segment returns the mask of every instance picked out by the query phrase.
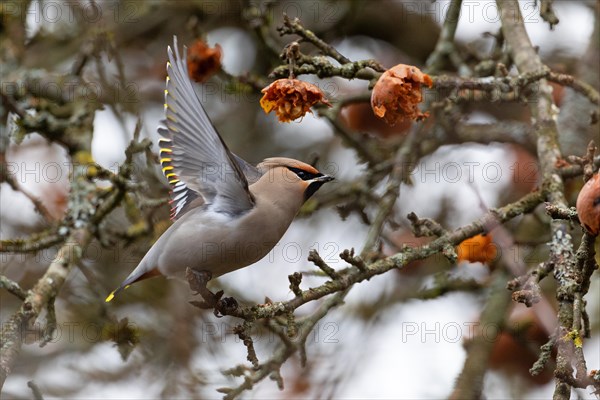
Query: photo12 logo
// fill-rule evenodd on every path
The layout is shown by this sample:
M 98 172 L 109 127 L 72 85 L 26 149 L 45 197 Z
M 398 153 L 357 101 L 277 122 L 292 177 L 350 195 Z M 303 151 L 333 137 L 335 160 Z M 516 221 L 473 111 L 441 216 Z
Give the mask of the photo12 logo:
M 450 322 L 428 321 L 422 321 L 420 322 L 403 322 L 401 323 L 399 340 L 403 343 L 435 343 L 439 344 L 446 343 L 457 343 L 471 340 L 477 337 L 482 337 L 484 341 L 495 342 L 502 331 L 501 327 L 498 324 L 490 323 L 483 324 L 479 322 Z M 518 324 L 515 324 L 514 329 L 518 329 Z
M 15 1 L 4 1 L 0 2 L 0 13 L 4 19 L 15 19 L 32 24 L 69 24 L 76 23 L 93 24 L 101 22 L 111 22 L 117 24 L 138 23 L 143 2 L 133 0 L 127 1 L 108 1 L 104 2 L 68 0 L 62 1 L 35 1 L 27 2 L 19 0 Z
M 61 104 L 71 103 L 76 101 L 112 103 L 139 103 L 139 85 L 135 82 L 121 82 L 117 80 L 103 83 L 77 78 L 70 78 L 64 79 L 63 77 L 48 75 L 44 80 L 40 79 L 30 78 L 25 81 L 14 82 L 8 81 L 1 83 L 2 87 L 2 92 L 6 95 L 17 99 L 22 97 L 29 93 L 41 98 L 49 99 Z

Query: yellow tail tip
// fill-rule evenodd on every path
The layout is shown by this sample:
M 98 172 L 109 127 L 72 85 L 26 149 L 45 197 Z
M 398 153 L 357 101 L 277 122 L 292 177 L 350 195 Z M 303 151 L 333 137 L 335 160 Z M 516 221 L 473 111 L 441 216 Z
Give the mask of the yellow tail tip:
M 109 294 L 105 300 L 106 303 L 110 302 L 115 296 L 118 293 L 122 290 L 127 289 L 131 286 L 129 285 L 127 285 L 123 287 L 120 287 Z

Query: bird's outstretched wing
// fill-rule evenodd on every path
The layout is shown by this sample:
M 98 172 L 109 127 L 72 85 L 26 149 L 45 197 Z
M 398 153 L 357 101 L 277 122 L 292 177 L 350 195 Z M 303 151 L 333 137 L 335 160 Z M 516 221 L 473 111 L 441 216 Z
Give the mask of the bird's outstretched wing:
M 188 210 L 191 203 L 200 196 L 213 211 L 235 214 L 243 213 L 254 206 L 254 199 L 248 189 L 248 181 L 246 173 L 252 181 L 256 172 L 255 168 L 230 152 L 211 122 L 195 92 L 188 74 L 186 55 L 187 49 L 183 48 L 184 56 L 180 56 L 176 37 L 174 37 L 174 45 L 168 49 L 167 77 L 165 95 L 165 119 L 159 128 L 160 138 L 160 155 L 163 172 L 172 186 L 172 218 L 176 219 Z
M 167 76 L 165 94 L 165 118 L 158 127 L 160 152 L 160 160 L 163 172 L 172 187 L 172 219 L 177 219 L 197 205 L 206 204 L 213 211 L 234 214 L 242 213 L 252 208 L 255 201 L 247 186 L 257 181 L 262 175 L 257 168 L 230 152 L 211 122 L 195 92 L 188 74 L 186 55 L 187 50 L 184 46 L 184 58 L 180 56 L 176 37 L 174 37 L 174 49 L 168 48 Z M 144 263 L 148 255 L 143 260 L 121 285 L 106 298 L 106 302 L 111 301 L 117 293 L 138 281 L 161 274 L 155 265 Z

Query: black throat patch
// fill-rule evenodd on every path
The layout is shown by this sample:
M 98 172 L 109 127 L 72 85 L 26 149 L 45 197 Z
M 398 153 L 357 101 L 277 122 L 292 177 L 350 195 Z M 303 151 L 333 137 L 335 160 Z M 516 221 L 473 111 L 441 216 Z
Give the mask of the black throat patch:
M 326 182 L 318 181 L 316 181 L 309 184 L 304 193 L 304 201 L 306 201 Z

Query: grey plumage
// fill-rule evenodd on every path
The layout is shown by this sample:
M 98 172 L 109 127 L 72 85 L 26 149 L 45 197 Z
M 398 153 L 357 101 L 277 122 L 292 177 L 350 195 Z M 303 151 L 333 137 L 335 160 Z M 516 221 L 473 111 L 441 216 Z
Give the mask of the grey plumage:
M 263 258 L 279 241 L 289 226 L 305 200 L 324 183 L 334 179 L 322 174 L 312 166 L 290 158 L 268 158 L 255 167 L 231 152 L 216 131 L 197 96 L 188 75 L 186 59 L 180 56 L 175 37 L 174 51 L 169 47 L 167 69 L 168 74 L 165 93 L 165 119 L 159 128 L 163 172 L 173 187 L 173 202 L 172 217 L 175 221 L 155 243 L 134 270 L 105 301 L 110 301 L 120 290 L 137 281 L 157 275 L 183 277 L 187 267 L 200 271 L 208 271 L 214 277 L 242 268 Z

